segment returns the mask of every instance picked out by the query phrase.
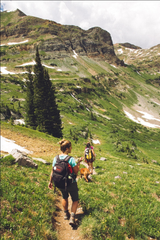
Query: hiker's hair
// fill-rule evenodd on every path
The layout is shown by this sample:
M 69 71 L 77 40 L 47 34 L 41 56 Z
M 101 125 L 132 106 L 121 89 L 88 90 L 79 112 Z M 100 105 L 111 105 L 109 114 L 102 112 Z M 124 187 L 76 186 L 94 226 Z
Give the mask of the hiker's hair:
M 89 141 L 86 145 L 87 149 L 88 148 L 91 146 Z
M 63 152 L 65 152 L 67 148 L 70 148 L 71 146 L 71 142 L 69 140 L 61 139 L 63 140 L 59 141 L 60 146 L 60 150 Z

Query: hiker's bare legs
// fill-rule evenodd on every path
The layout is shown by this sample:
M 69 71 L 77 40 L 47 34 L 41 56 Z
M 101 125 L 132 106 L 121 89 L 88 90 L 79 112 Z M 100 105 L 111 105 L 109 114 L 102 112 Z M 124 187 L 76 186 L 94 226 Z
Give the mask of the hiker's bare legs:
M 76 212 L 78 205 L 78 201 L 75 201 L 72 203 L 71 212 L 76 213 Z
M 68 198 L 66 199 L 62 199 L 62 204 L 64 211 L 68 210 Z
M 93 162 L 88 162 L 88 169 L 91 173 L 92 175 L 93 173 Z
M 71 208 L 71 212 L 76 213 L 76 212 L 78 205 L 78 201 L 74 201 L 72 204 Z M 64 211 L 68 210 L 68 199 L 62 199 L 62 204 Z
M 89 170 L 89 163 L 87 161 L 88 168 Z
M 88 170 L 90 170 L 90 164 L 91 163 L 87 162 L 88 166 Z
M 78 205 L 78 201 L 74 201 L 73 203 L 72 201 L 71 211 L 71 215 L 69 223 L 73 228 L 76 224 L 75 220 L 75 216 L 77 209 Z
M 89 164 L 91 164 L 90 171 L 92 175 L 93 173 L 93 162 Z

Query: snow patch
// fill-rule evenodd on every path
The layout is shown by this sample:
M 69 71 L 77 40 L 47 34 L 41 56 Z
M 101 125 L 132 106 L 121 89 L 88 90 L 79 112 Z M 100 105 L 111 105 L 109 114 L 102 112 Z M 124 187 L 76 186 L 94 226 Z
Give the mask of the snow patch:
M 0 136 L 1 138 L 1 151 L 7 152 L 9 153 L 14 149 L 16 149 L 20 151 L 25 152 L 28 154 L 33 153 L 23 147 L 19 146 L 20 145 L 15 144 L 15 141 L 7 139 L 7 138 Z
M 82 104 L 84 104 L 79 100 L 72 94 L 70 94 L 75 100 Z M 90 111 L 86 106 L 86 110 L 90 112 Z
M 97 138 L 97 140 L 93 140 L 91 141 L 95 144 L 100 144 L 100 142 Z
M 14 120 L 14 123 L 17 124 L 22 124 L 20 125 L 24 124 L 25 126 L 25 123 L 23 119 L 18 119 Z
M 121 49 L 119 49 L 117 50 L 119 54 L 123 54 L 123 50 Z
M 6 70 L 7 67 L 1 67 L 1 73 L 4 74 L 20 74 L 29 73 L 25 71 L 26 72 L 14 73 L 16 72 L 11 72 Z M 34 65 L 37 63 L 33 60 L 32 62 L 25 63 L 21 65 L 17 65 L 17 67 L 23 67 L 27 66 Z M 54 67 L 43 64 L 42 65 L 47 68 L 56 69 Z M 56 70 L 59 71 L 63 71 L 60 69 Z M 32 71 L 31 74 L 34 74 Z
M 1 74 L 24 74 L 29 72 L 21 72 L 19 73 L 11 72 L 5 69 L 8 67 L 1 67 Z M 32 74 L 34 74 L 33 71 Z
M 52 69 L 55 69 L 55 67 L 50 66 L 43 64 L 42 64 L 44 67 Z
M 147 119 L 152 120 L 160 121 L 160 119 L 154 118 L 154 116 L 152 116 L 152 115 L 142 111 L 138 111 L 137 109 L 137 112 L 139 112 L 144 115 L 142 117 Z
M 137 71 L 136 70 L 137 74 L 142 75 Z
M 35 65 L 37 63 L 34 61 L 26 63 L 25 63 L 21 65 L 16 66 L 18 67 L 31 65 Z
M 12 42 L 5 44 L 1 44 L 0 46 L 4 46 L 9 45 L 7 46 L 13 45 L 22 44 L 28 42 L 28 40 L 24 40 L 26 41 L 18 42 Z
M 74 99 L 80 103 L 80 102 L 72 93 L 71 95 Z
M 33 60 L 32 62 L 25 63 L 21 65 L 16 66 L 19 67 L 31 65 L 35 65 L 37 63 Z M 55 67 L 50 66 L 43 64 L 42 65 L 47 68 L 55 69 Z
M 74 49 L 73 52 L 74 54 L 73 57 L 76 58 L 78 57 L 78 55 L 75 51 Z
M 116 66 L 112 65 L 111 64 L 112 67 L 117 68 Z
M 155 124 L 150 123 L 145 121 L 141 118 L 140 117 L 136 118 L 131 114 L 126 111 L 124 111 L 128 118 L 137 123 L 147 127 L 156 128 L 160 128 L 160 126 Z M 142 116 L 144 119 L 144 115 L 146 119 L 155 120 L 157 121 L 157 119 L 156 119 L 151 115 L 144 112 L 139 111 L 139 112 L 145 114 Z M 158 121 L 160 121 L 159 118 Z
M 1 67 L 1 73 L 4 74 L 16 74 L 13 72 L 7 71 L 6 68 L 8 67 Z
M 160 104 L 154 101 L 153 100 L 154 103 L 160 106 Z

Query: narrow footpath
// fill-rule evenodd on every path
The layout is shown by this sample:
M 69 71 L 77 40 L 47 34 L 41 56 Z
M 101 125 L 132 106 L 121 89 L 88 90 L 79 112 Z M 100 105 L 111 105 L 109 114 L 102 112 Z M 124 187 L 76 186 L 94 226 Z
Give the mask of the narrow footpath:
M 76 215 L 76 222 L 77 226 L 73 229 L 69 224 L 69 220 L 64 220 L 64 213 L 62 207 L 61 201 L 62 199 L 61 195 L 59 195 L 56 201 L 56 214 L 54 218 L 54 227 L 56 228 L 58 237 L 58 240 L 84 240 L 81 233 L 81 226 L 79 226 L 79 222 L 81 218 L 82 218 L 84 214 L 82 209 L 79 205 L 78 207 Z M 69 209 L 70 211 L 71 207 L 72 202 L 70 196 L 69 198 Z
M 60 193 L 58 193 L 58 196 L 56 202 L 56 211 L 54 219 L 54 227 L 56 228 L 58 237 L 58 240 L 90 240 L 92 239 L 82 237 L 81 227 L 79 224 L 84 215 L 84 213 L 82 207 L 79 205 L 77 209 L 76 216 L 76 222 L 77 226 L 73 229 L 69 224 L 69 220 L 64 220 L 64 214 L 61 202 L 62 198 Z M 69 197 L 69 210 L 70 212 L 72 202 L 71 198 Z M 87 166 L 87 164 L 83 162 L 82 163 L 86 168 Z M 93 174 L 96 174 L 95 170 L 93 170 Z M 78 176 L 77 180 L 77 182 L 79 178 Z

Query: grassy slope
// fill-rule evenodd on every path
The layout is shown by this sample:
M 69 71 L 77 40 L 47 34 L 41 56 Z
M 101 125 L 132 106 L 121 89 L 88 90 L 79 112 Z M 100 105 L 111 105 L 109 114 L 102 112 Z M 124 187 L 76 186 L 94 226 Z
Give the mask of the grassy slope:
M 92 236 L 92 239 L 125 239 L 125 236 L 136 239 L 147 239 L 148 236 L 158 240 L 160 236 L 160 211 L 160 197 L 159 184 L 160 168 L 159 164 L 142 162 L 136 160 L 125 156 L 118 156 L 113 148 L 113 144 L 104 138 L 101 145 L 94 145 L 97 157 L 94 164 L 97 175 L 92 176 L 92 181 L 87 183 L 82 179 L 78 181 L 80 200 L 82 206 L 85 212 L 85 216 L 81 221 L 84 237 L 88 238 Z M 2 194 L 2 211 L 1 234 L 2 239 L 22 239 L 22 235 L 24 239 L 56 239 L 56 235 L 54 231 L 53 219 L 55 210 L 54 203 L 56 195 L 47 188 L 50 171 L 51 166 L 45 165 L 38 163 L 38 169 L 31 169 L 15 165 L 7 166 L 12 161 L 1 159 L 1 166 Z M 57 140 L 42 133 L 21 127 L 2 123 L 2 128 L 17 132 L 18 135 L 22 134 L 27 137 L 41 139 L 45 145 L 52 143 L 53 147 L 57 148 Z M 72 155 L 77 157 L 82 156 L 84 148 L 85 139 L 79 138 L 77 143 L 73 141 L 73 148 Z M 106 157 L 106 161 L 99 160 L 101 156 Z M 144 145 L 146 148 L 145 143 L 141 150 L 145 150 Z M 101 126 L 97 122 L 97 127 Z M 153 149 L 150 156 L 154 153 Z
M 6 157 L 6 161 L 5 158 L 1 160 L 1 201 L 2 205 L 1 216 L 1 239 L 52 239 L 56 239 L 56 234 L 52 225 L 55 208 L 55 195 L 48 190 L 48 182 L 50 171 L 50 166 L 44 166 L 40 163 L 38 163 L 38 169 L 33 169 L 20 166 L 16 164 L 12 165 L 9 164 L 11 159 Z

